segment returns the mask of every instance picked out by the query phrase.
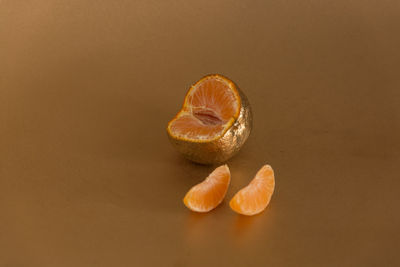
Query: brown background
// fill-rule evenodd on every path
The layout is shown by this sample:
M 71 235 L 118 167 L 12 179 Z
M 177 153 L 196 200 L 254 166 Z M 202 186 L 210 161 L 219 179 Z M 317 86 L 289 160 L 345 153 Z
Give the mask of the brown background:
M 399 0 L 387 1 L 151 1 L 46 0 L 28 1 L 0 0 L 0 266 L 334 266 L 400 266 L 399 250 L 400 222 L 399 208 L 400 124 L 400 4 Z M 228 162 L 232 175 L 232 183 L 224 204 L 208 214 L 195 214 L 185 208 L 180 199 L 190 187 L 205 178 L 215 166 L 195 165 L 181 158 L 168 143 L 165 127 L 181 106 L 184 94 L 191 84 L 207 73 L 221 73 L 233 79 L 246 93 L 253 107 L 255 124 L 252 134 L 240 153 Z M 228 208 L 227 202 L 239 188 L 247 184 L 261 165 L 270 163 L 275 168 L 277 188 L 267 211 L 255 217 L 240 217 Z

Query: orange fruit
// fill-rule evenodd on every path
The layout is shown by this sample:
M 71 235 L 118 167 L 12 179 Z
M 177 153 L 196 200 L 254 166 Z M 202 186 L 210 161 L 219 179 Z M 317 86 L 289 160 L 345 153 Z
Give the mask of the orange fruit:
M 231 209 L 240 214 L 247 215 L 253 215 L 257 214 L 261 212 L 266 208 L 269 203 L 274 191 L 275 185 L 275 181 L 273 169 L 268 165 L 264 165 L 257 173 L 254 179 L 245 187 L 235 194 L 235 196 L 231 199 L 230 204 Z
M 219 205 L 225 197 L 228 187 L 230 183 L 230 173 L 229 169 L 227 165 L 224 165 L 217 168 L 202 182 L 194 186 L 188 191 L 183 200 L 184 203 L 190 210 L 198 212 L 207 212 L 213 209 Z
M 182 108 L 174 118 L 168 123 L 167 132 L 170 139 L 175 148 L 187 158 L 198 163 L 208 164 L 224 162 L 238 152 L 249 136 L 252 126 L 252 112 L 247 98 L 239 88 L 229 79 L 219 74 L 205 76 L 193 85 L 186 94 Z

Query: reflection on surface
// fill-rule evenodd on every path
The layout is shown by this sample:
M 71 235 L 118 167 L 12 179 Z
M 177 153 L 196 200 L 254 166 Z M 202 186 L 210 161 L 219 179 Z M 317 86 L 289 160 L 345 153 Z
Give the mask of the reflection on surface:
M 235 217 L 232 217 L 231 226 L 231 233 L 233 241 L 237 244 L 244 245 L 248 244 L 249 242 L 253 242 L 261 236 L 268 232 L 268 229 L 270 225 L 272 218 L 271 214 L 267 210 L 253 216 L 248 216 L 236 214 Z
M 191 243 L 192 242 L 196 243 L 203 240 L 206 237 L 207 227 L 205 223 L 208 216 L 212 214 L 208 213 L 200 213 L 189 211 L 188 212 L 185 225 L 185 235 L 187 239 L 187 241 Z
M 251 216 L 239 215 L 239 214 L 234 218 L 233 225 L 233 234 L 234 240 L 240 242 L 250 237 L 252 232 L 253 232 L 255 223 L 261 219 L 260 216 Z
M 202 244 L 208 240 L 213 239 L 223 242 L 223 240 L 229 241 L 241 246 L 253 241 L 264 234 L 269 227 L 272 217 L 265 211 L 257 215 L 251 216 L 247 216 L 236 214 L 234 212 L 226 210 L 227 207 L 223 204 L 222 204 L 215 209 L 206 213 L 199 213 L 187 210 L 183 232 L 186 240 L 189 244 Z

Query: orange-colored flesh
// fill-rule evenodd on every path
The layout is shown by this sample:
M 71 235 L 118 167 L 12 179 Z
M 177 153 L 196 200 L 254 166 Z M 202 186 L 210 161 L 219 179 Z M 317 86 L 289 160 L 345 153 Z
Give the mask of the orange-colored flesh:
M 183 200 L 184 203 L 190 210 L 198 212 L 207 212 L 213 209 L 219 205 L 225 197 L 228 187 L 230 183 L 230 173 L 229 169 L 227 165 L 224 165 L 217 168 L 202 182 L 194 186 L 188 191 Z
M 187 139 L 201 139 L 201 137 L 207 138 L 207 137 L 216 135 L 224 129 L 224 126 L 220 124 L 205 124 L 191 114 L 187 114 L 176 118 L 170 127 L 176 136 L 181 136 Z
M 195 90 L 190 93 L 187 98 L 187 106 L 184 110 L 190 110 L 190 108 L 196 109 L 212 110 L 215 114 L 220 119 L 224 122 L 226 122 L 236 113 L 237 109 L 237 102 L 234 94 L 228 83 L 220 78 L 213 78 L 209 77 L 211 78 L 205 80 L 196 86 Z
M 219 75 L 211 75 L 202 79 L 191 88 L 186 96 L 182 110 L 178 114 L 169 124 L 168 129 L 171 134 L 178 138 L 194 140 L 207 140 L 212 139 L 224 132 L 227 126 L 232 120 L 238 116 L 240 105 L 240 101 L 237 90 L 231 81 Z
M 258 171 L 254 179 L 247 186 L 242 189 L 234 196 L 230 202 L 230 207 L 236 212 L 240 214 L 247 215 L 254 215 L 259 213 L 263 211 L 268 205 L 273 194 L 275 186 L 275 181 L 273 169 L 269 165 L 265 165 Z

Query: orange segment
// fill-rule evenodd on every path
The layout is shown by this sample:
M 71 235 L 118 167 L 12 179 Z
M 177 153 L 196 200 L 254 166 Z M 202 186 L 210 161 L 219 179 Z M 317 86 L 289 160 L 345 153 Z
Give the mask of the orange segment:
M 190 111 L 190 108 L 199 110 L 196 112 L 205 111 L 211 111 L 222 121 L 226 122 L 238 112 L 237 92 L 233 91 L 233 87 L 230 81 L 220 76 L 211 76 L 198 83 L 188 94 L 187 99 L 187 107 Z
M 269 203 L 271 198 L 274 191 L 275 183 L 274 173 L 272 168 L 268 165 L 264 165 L 257 173 L 254 179 L 247 186 L 242 189 L 234 196 L 230 202 L 230 207 L 236 212 L 240 214 L 247 215 L 253 215 L 257 214 L 261 212 L 266 208 Z
M 240 106 L 240 96 L 233 82 L 226 78 L 220 75 L 210 75 L 205 77 L 192 86 L 185 98 L 183 108 L 169 124 L 168 129 L 169 133 L 179 139 L 183 139 L 193 141 L 204 141 L 211 140 L 223 135 L 225 132 L 239 116 Z
M 190 87 L 185 97 L 183 105 L 179 112 L 167 125 L 167 135 L 172 145 L 184 156 L 188 159 L 201 164 L 214 164 L 224 162 L 236 154 L 241 148 L 249 136 L 252 128 L 252 112 L 250 104 L 244 93 L 229 79 L 219 74 L 212 74 L 204 77 Z
M 177 118 L 170 127 L 174 134 L 187 139 L 200 139 L 204 138 L 205 139 L 210 136 L 216 135 L 224 129 L 223 125 L 219 124 L 214 124 L 210 123 L 206 124 L 201 121 L 197 118 L 191 115 L 186 115 L 186 114 Z M 205 116 L 203 120 L 209 119 L 207 120 L 213 120 L 212 117 L 208 118 Z
M 184 203 L 190 210 L 198 212 L 207 212 L 213 209 L 219 205 L 225 197 L 230 181 L 230 173 L 229 169 L 227 165 L 224 165 L 217 168 L 202 182 L 192 187 L 185 196 L 183 200 Z

